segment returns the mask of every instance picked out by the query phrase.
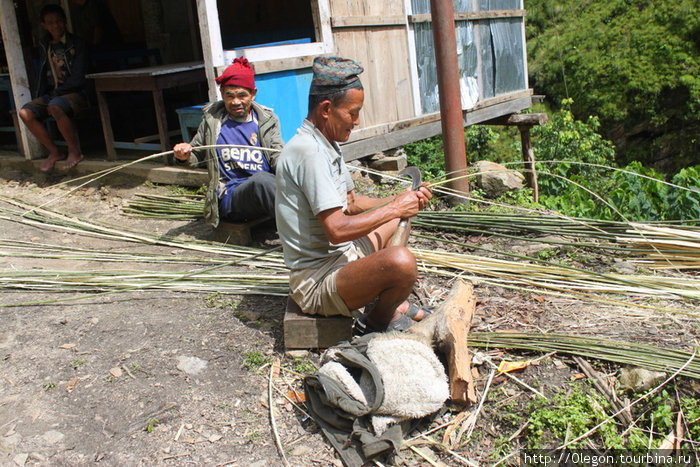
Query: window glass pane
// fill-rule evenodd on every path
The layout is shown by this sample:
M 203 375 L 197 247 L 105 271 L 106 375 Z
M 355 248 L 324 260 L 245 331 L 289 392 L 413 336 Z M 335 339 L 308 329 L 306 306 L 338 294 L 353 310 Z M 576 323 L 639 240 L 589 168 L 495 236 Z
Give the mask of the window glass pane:
M 257 0 L 253 2 L 238 0 L 217 0 L 223 49 L 228 50 L 258 46 L 316 42 L 311 2 L 307 0 Z

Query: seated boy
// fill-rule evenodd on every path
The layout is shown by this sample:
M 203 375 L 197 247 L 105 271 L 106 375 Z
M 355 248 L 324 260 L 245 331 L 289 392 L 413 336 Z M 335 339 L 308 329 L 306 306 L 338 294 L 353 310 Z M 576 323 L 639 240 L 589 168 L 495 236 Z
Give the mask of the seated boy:
M 40 12 L 41 27 L 48 32 L 40 43 L 41 53 L 36 98 L 23 106 L 19 113 L 20 117 L 30 131 L 49 152 L 47 159 L 42 162 L 40 169 L 45 172 L 51 170 L 57 161 L 66 159 L 63 168 L 70 169 L 79 163 L 83 157 L 79 152 L 76 133 L 72 118 L 87 107 L 87 95 L 85 91 L 86 44 L 79 38 L 66 31 L 66 14 L 60 6 L 53 4 L 46 4 Z M 50 136 L 43 121 L 50 116 L 54 118 L 57 126 L 67 145 L 67 156 L 60 151 Z

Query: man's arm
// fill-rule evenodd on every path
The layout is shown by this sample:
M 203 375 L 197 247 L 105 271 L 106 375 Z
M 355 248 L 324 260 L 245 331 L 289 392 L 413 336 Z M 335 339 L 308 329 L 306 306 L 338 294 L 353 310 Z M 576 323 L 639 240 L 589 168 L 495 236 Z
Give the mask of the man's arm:
M 320 212 L 317 216 L 322 225 L 327 238 L 331 243 L 336 244 L 357 239 L 367 235 L 380 226 L 396 218 L 407 218 L 415 216 L 428 202 L 432 197 L 432 191 L 426 187 L 422 186 L 416 191 L 407 191 L 393 197 L 380 199 L 357 195 L 353 190 L 348 193 L 348 199 L 353 198 L 353 212 L 348 204 L 348 211 L 344 212 L 340 207 L 330 209 Z M 366 212 L 367 210 L 357 211 L 360 207 L 377 208 Z
M 373 209 L 379 206 L 390 203 L 397 197 L 393 196 L 384 198 L 375 198 L 357 194 L 355 190 L 351 190 L 347 195 L 347 203 L 348 207 L 346 211 L 347 215 L 356 215 Z
M 205 165 L 200 158 L 205 159 L 207 154 L 199 154 L 195 151 L 192 151 L 193 147 L 201 146 L 205 144 L 205 134 L 207 130 L 205 118 L 203 118 L 195 134 L 190 143 L 185 142 L 176 144 L 173 148 L 174 155 L 176 163 L 182 164 L 186 164 L 193 168 L 198 168 Z

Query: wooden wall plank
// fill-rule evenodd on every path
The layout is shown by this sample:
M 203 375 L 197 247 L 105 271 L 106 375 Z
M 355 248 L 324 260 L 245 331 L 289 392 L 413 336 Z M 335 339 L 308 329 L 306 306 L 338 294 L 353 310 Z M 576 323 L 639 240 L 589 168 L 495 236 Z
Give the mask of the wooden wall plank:
M 465 12 L 455 13 L 455 21 L 461 21 L 466 20 L 475 21 L 488 19 L 509 18 L 523 18 L 527 15 L 525 10 L 489 10 L 491 11 L 469 12 Z M 432 22 L 431 14 L 416 14 L 414 15 L 410 15 L 408 19 L 410 23 Z
M 370 127 L 415 116 L 414 99 L 412 88 L 408 43 L 406 33 L 407 24 L 403 0 L 391 0 L 384 2 L 370 2 L 366 0 L 331 0 L 331 9 L 334 39 L 336 44 L 336 53 L 340 56 L 356 59 L 366 69 L 361 77 L 366 91 L 364 108 L 361 115 L 360 128 Z M 360 16 L 367 19 L 361 21 Z
M 350 27 L 394 26 L 403 26 L 406 22 L 405 16 L 400 15 L 388 16 L 335 16 L 331 18 L 331 24 L 333 28 Z

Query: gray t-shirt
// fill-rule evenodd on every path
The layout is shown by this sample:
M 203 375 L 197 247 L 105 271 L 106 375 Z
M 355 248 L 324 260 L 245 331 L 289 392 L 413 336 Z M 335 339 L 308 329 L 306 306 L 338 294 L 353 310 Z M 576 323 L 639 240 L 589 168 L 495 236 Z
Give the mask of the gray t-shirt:
M 296 135 L 286 144 L 279 157 L 276 172 L 277 191 L 276 196 L 276 223 L 283 247 L 285 263 L 292 270 L 304 269 L 317 266 L 330 256 L 340 254 L 349 248 L 351 242 L 344 242 L 336 245 L 330 244 L 316 215 L 325 210 L 341 207 L 344 211 L 347 207 L 347 193 L 355 188 L 354 184 L 346 167 L 337 144 L 329 142 L 321 132 L 308 120 L 304 120 Z

